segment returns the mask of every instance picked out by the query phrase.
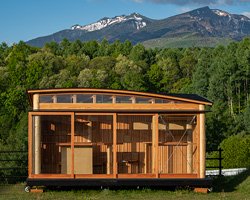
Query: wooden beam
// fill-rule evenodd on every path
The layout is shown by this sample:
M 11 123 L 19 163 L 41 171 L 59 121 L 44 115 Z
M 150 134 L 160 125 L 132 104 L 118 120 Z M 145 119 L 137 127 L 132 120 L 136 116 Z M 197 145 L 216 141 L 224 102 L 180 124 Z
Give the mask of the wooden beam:
M 205 115 L 204 113 L 202 114 L 203 113 L 199 114 L 200 122 L 200 178 L 205 178 L 205 158 L 206 154 L 205 156 L 206 150 L 206 143 L 205 126 Z M 203 105 L 199 105 L 199 108 L 202 112 L 205 108 L 205 106 Z
M 183 179 L 184 178 L 192 178 L 190 179 L 194 178 L 197 178 L 198 177 L 197 174 L 188 174 L 183 173 L 179 174 L 161 174 L 160 173 L 159 178 L 170 178 L 174 179 L 179 178 Z
M 118 103 L 117 104 L 111 103 L 40 103 L 40 109 L 48 110 L 52 109 L 57 110 L 83 110 L 88 113 L 88 110 L 102 109 L 109 110 L 129 110 L 139 110 L 141 109 L 146 111 L 150 111 L 154 109 L 157 110 L 163 110 L 176 111 L 174 110 L 181 111 L 189 111 L 199 110 L 199 105 L 197 104 L 188 103 L 168 104 L 147 104 L 127 103 L 122 104 Z
M 117 113 L 113 114 L 113 177 L 116 178 L 117 178 L 117 114 L 115 114 Z

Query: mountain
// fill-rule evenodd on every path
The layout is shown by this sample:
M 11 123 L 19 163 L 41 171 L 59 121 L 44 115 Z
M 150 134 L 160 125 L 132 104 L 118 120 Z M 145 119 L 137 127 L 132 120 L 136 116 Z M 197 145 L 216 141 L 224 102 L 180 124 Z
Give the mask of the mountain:
M 213 46 L 219 43 L 227 43 L 232 40 L 241 40 L 242 38 L 250 35 L 250 19 L 243 15 L 229 14 L 231 13 L 216 9 L 211 9 L 208 7 L 203 7 L 198 9 L 197 9 L 161 20 L 153 20 L 137 13 L 132 14 L 127 16 L 123 15 L 110 18 L 105 17 L 94 23 L 82 26 L 83 25 L 74 25 L 69 29 L 63 30 L 48 36 L 41 37 L 28 41 L 27 43 L 33 46 L 42 46 L 48 42 L 54 41 L 59 43 L 65 38 L 71 41 L 77 40 L 78 39 L 82 41 L 96 40 L 100 41 L 105 38 L 110 42 L 117 40 L 124 41 L 128 39 L 134 44 L 141 42 L 146 46 L 155 47 L 163 47 L 167 46 L 172 42 L 173 46 L 181 47 L 186 46 Z

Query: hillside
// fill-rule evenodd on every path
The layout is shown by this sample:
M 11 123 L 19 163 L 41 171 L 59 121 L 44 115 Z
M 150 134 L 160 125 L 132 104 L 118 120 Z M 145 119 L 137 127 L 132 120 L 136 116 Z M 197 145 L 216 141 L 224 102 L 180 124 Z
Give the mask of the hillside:
M 71 41 L 79 40 L 84 41 L 96 40 L 101 42 L 104 38 L 111 42 L 118 40 L 122 41 L 129 40 L 134 44 L 142 43 L 146 46 L 155 47 L 168 47 L 169 44 L 172 47 L 208 46 L 214 46 L 218 44 L 226 44 L 232 40 L 240 40 L 245 37 L 250 35 L 250 20 L 247 16 L 233 14 L 217 9 L 211 9 L 208 7 L 204 7 L 164 19 L 156 20 L 151 19 L 137 13 L 134 13 L 128 16 L 124 15 L 118 16 L 111 18 L 106 17 L 94 23 L 86 25 L 73 25 L 70 29 L 66 29 L 47 36 L 36 38 L 26 42 L 28 45 L 43 47 L 45 43 L 53 41 L 60 43 L 65 38 Z

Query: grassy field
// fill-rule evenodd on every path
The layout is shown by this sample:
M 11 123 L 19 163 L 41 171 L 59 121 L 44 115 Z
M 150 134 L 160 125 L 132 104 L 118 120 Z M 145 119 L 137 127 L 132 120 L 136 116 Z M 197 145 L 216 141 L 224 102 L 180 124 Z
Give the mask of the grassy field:
M 60 191 L 47 191 L 43 193 L 25 193 L 24 188 L 25 184 L 7 185 L 0 185 L 0 200 L 15 199 L 54 199 L 73 199 L 96 200 L 105 200 L 136 199 L 150 200 L 169 199 L 175 199 L 173 200 L 182 199 L 193 200 L 200 199 L 204 200 L 211 199 L 225 199 L 246 200 L 250 200 L 250 175 L 249 171 L 248 171 L 239 175 L 231 177 L 224 177 L 214 180 L 214 191 L 208 194 L 204 194 L 194 193 L 193 191 L 185 190 L 178 190 L 174 191 L 162 190 L 145 189 L 135 190 L 110 190 L 106 189 L 102 190 L 82 190 Z

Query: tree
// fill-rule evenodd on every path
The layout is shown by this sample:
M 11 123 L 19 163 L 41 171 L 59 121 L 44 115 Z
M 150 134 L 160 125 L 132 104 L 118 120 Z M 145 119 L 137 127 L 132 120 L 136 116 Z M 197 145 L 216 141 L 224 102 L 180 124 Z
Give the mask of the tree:
M 130 60 L 127 57 L 120 55 L 117 58 L 117 62 L 114 69 L 116 73 L 120 80 L 120 83 L 123 88 L 124 89 L 140 91 L 142 91 L 146 90 L 144 79 L 144 76 L 142 72 L 143 71 L 141 67 L 137 65 L 136 65 L 134 61 Z
M 78 56 L 76 55 L 70 55 L 65 58 L 65 64 L 67 69 L 70 73 L 70 76 L 78 76 L 81 70 L 86 69 L 84 68 L 88 68 L 90 60 L 91 59 L 87 56 L 83 54 L 82 54 Z
M 86 68 L 81 71 L 77 79 L 79 88 L 80 87 L 84 87 L 99 88 L 105 88 L 107 87 L 106 83 L 108 82 L 106 81 L 108 77 L 106 71 L 99 69 L 90 69 Z

